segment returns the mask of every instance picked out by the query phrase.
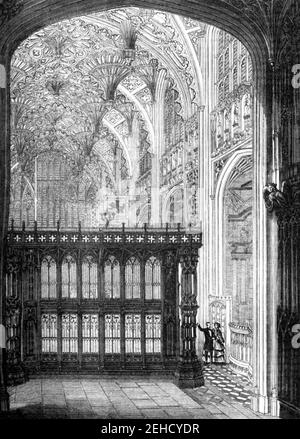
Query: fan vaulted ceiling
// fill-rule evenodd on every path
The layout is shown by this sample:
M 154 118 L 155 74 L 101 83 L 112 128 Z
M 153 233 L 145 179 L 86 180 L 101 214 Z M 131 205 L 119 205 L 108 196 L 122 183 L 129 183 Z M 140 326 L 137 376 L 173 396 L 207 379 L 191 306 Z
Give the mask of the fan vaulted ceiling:
M 205 35 L 206 25 L 189 19 L 151 10 L 143 10 L 136 8 L 124 8 L 63 21 L 52 25 L 32 35 L 19 46 L 12 59 L 11 70 L 12 126 L 12 167 L 19 165 L 23 172 L 30 174 L 32 170 L 32 159 L 43 151 L 56 150 L 66 155 L 78 170 L 91 170 L 96 163 L 113 182 L 115 149 L 121 150 L 122 168 L 122 177 L 126 178 L 131 175 L 133 166 L 128 136 L 132 133 L 134 116 L 140 121 L 151 145 L 153 110 L 158 74 L 163 70 L 179 92 L 181 100 L 193 108 L 201 103 L 200 70 L 197 60 L 198 37 Z

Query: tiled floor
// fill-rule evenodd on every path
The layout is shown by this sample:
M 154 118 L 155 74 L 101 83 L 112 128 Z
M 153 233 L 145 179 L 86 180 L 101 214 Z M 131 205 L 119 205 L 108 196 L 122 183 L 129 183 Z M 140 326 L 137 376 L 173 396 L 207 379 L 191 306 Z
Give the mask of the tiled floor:
M 70 379 L 62 377 L 47 379 L 34 379 L 24 384 L 9 389 L 11 397 L 11 410 L 10 417 L 27 418 L 78 418 L 143 419 L 147 418 L 200 419 L 256 419 L 269 417 L 253 413 L 249 407 L 249 392 L 242 384 L 238 384 L 225 368 L 205 367 L 205 386 L 194 389 L 181 390 L 170 380 L 139 378 L 101 379 L 91 378 L 87 379 L 79 378 Z
M 251 403 L 251 386 L 247 378 L 240 376 L 238 376 L 231 371 L 228 366 L 224 365 L 214 365 L 210 366 L 204 366 L 204 374 L 206 383 L 212 384 L 213 385 L 232 400 L 242 403 L 246 407 L 250 407 Z

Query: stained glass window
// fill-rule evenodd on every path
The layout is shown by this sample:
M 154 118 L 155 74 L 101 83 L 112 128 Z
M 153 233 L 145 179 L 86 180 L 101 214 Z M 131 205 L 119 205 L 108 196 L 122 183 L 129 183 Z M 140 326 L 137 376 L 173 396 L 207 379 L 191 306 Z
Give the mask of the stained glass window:
M 66 257 L 65 257 L 62 263 L 62 297 L 65 298 L 76 298 L 77 296 L 77 282 L 76 267 L 76 263 L 72 256 L 68 256 Z
M 107 260 L 105 261 L 104 270 L 104 283 L 105 297 L 111 299 L 120 298 L 120 266 L 118 261 L 113 255 Z
M 106 314 L 105 317 L 105 353 L 108 354 L 119 354 L 120 352 L 120 315 L 118 314 Z
M 56 263 L 52 257 L 48 256 L 43 259 L 41 265 L 41 299 L 48 299 L 55 298 L 57 293 L 56 292 Z
M 161 298 L 161 264 L 158 259 L 154 257 L 150 257 L 147 261 L 145 267 L 145 297 L 148 301 L 152 299 L 157 300 Z
M 150 314 L 145 316 L 145 347 L 146 353 L 161 353 L 161 314 Z
M 126 353 L 130 353 L 139 354 L 141 353 L 141 316 L 138 314 L 125 314 L 125 349 Z
M 99 323 L 97 314 L 82 314 L 82 353 L 98 353 L 99 347 L 99 342 L 98 338 L 99 332 Z
M 42 352 L 47 353 L 57 353 L 57 314 L 42 314 L 41 319 L 41 326 L 42 348 Z
M 98 294 L 97 273 L 97 264 L 93 260 L 91 256 L 87 256 L 83 259 L 82 266 L 82 294 L 83 298 L 88 299 L 96 299 Z
M 140 264 L 138 260 L 136 258 L 132 257 L 127 261 L 125 269 L 125 295 L 126 299 L 131 299 L 140 298 Z
M 78 353 L 78 318 L 76 314 L 62 314 L 62 353 Z

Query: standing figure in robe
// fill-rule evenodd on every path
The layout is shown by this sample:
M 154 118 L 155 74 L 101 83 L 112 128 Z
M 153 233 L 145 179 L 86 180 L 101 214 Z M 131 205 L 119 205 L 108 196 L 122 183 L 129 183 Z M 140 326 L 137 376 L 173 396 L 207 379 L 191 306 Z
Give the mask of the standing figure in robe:
M 220 330 L 221 326 L 220 323 L 216 322 L 214 323 L 213 334 L 213 358 L 214 363 L 225 363 L 225 342 L 221 329 Z

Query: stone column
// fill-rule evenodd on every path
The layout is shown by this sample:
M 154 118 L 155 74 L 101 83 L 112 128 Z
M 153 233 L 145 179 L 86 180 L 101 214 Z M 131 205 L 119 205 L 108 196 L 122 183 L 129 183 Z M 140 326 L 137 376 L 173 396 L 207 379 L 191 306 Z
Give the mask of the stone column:
M 278 228 L 278 234 L 276 256 L 278 253 L 278 272 L 274 274 L 277 285 L 277 294 L 269 295 L 270 307 L 274 312 L 274 318 L 269 322 L 274 340 L 270 340 L 270 353 L 272 361 L 269 371 L 270 409 L 271 415 L 286 417 L 300 417 L 299 352 L 296 351 L 300 348 L 292 343 L 293 337 L 297 336 L 298 326 L 300 322 L 299 282 L 300 260 L 299 256 L 300 236 L 300 166 L 295 166 L 285 170 L 286 180 L 282 187 L 282 191 L 278 190 L 276 184 L 268 184 L 264 189 L 264 197 L 270 216 L 270 220 L 274 221 L 274 228 Z M 278 227 L 275 222 L 277 216 Z M 277 320 L 276 317 L 276 307 L 277 309 Z
M 6 340 L 7 368 L 7 373 L 8 383 L 13 385 L 23 383 L 25 380 L 25 371 L 22 359 L 22 316 L 23 310 L 22 289 L 22 285 L 25 279 L 24 272 L 23 270 L 27 268 L 25 259 L 23 253 L 13 250 L 7 256 L 6 267 L 7 277 L 9 285 L 6 292 L 5 311 L 5 319 L 7 335 Z
M 213 294 L 210 288 L 210 266 L 211 264 L 209 255 L 210 251 L 210 228 L 211 224 L 209 218 L 209 207 L 210 203 L 209 198 L 209 149 L 202 146 L 209 143 L 208 120 L 208 108 L 204 106 L 200 107 L 198 112 L 199 128 L 199 168 L 198 197 L 198 204 L 199 226 L 203 235 L 203 246 L 199 250 L 198 279 L 199 279 L 198 292 L 199 313 L 198 318 L 200 322 L 204 322 L 207 320 L 209 312 L 208 299 L 209 294 Z M 199 338 L 198 339 L 198 353 L 200 351 Z
M 203 376 L 202 363 L 198 358 L 196 352 L 196 334 L 197 328 L 196 323 L 196 319 L 198 307 L 197 302 L 197 273 L 198 249 L 187 247 L 182 249 L 180 253 L 181 275 L 181 300 L 179 305 L 181 312 L 181 350 L 177 370 L 175 373 L 176 381 L 179 387 L 184 388 L 192 388 L 204 385 L 204 380 Z
M 163 151 L 164 133 L 163 131 L 164 127 L 164 107 L 163 102 L 166 83 L 166 72 L 162 69 L 158 75 L 155 87 L 155 94 L 152 109 L 153 131 L 152 161 L 151 180 L 151 224 L 160 224 L 160 219 L 161 206 L 160 199 L 160 158 Z
M 8 218 L 8 188 L 7 186 L 9 178 L 7 174 L 9 172 L 8 165 L 9 159 L 7 149 L 6 150 L 8 115 L 7 106 L 8 100 L 6 82 L 6 66 L 4 61 L 0 56 L 0 154 L 1 158 L 0 163 L 0 239 L 0 412 L 9 410 L 9 397 L 6 385 L 6 342 L 5 319 L 5 278 L 4 271 L 5 249 L 4 245 Z

